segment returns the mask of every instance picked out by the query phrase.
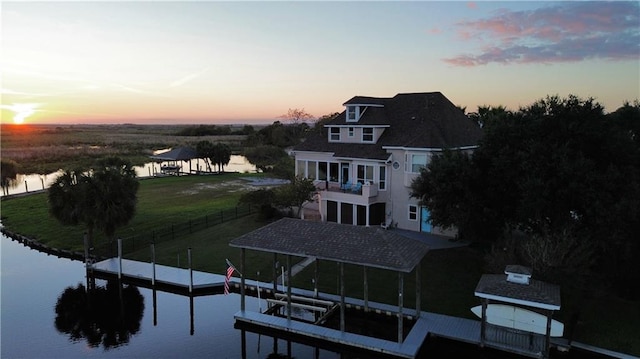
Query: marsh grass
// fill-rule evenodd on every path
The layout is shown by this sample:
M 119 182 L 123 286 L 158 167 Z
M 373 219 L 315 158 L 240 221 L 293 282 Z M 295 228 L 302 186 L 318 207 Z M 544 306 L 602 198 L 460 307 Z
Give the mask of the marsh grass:
M 175 135 L 183 126 L 157 125 L 13 125 L 3 124 L 0 131 L 0 138 L 3 158 L 18 162 L 22 174 L 45 174 L 68 168 L 86 168 L 98 158 L 106 156 L 117 156 L 129 159 L 135 165 L 141 165 L 149 161 L 149 157 L 156 150 L 179 146 L 194 146 L 197 142 L 205 140 L 216 143 L 221 142 L 230 145 L 235 154 L 243 151 L 242 143 L 246 136 L 242 135 L 192 137 Z

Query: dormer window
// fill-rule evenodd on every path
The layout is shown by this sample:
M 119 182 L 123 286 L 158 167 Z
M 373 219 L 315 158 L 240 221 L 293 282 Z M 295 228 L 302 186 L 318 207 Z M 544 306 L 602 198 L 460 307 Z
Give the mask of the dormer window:
M 357 111 L 358 113 L 358 107 L 356 106 L 347 106 L 347 116 L 346 121 L 349 122 L 357 122 L 358 120 L 358 116 Z

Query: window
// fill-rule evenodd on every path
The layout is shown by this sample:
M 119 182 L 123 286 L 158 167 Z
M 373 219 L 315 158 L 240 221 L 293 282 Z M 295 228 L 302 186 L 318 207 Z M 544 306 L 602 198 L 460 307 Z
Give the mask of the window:
M 406 172 L 419 173 L 422 167 L 426 167 L 427 159 L 427 154 L 410 154 L 405 157 L 405 168 Z
M 316 170 L 316 166 L 317 162 L 315 161 L 308 161 L 307 166 L 307 178 L 313 180 L 317 179 L 316 175 L 317 171 Z
M 340 141 L 340 128 L 336 127 L 331 127 L 330 130 L 330 140 L 333 141 Z
M 306 161 L 300 160 L 298 160 L 297 163 L 297 168 L 296 175 L 303 177 L 307 176 L 306 175 Z
M 409 205 L 408 208 L 408 219 L 412 221 L 417 221 L 418 215 L 418 207 L 415 205 Z
M 358 165 L 357 168 L 357 181 L 363 184 L 367 182 L 367 181 L 371 183 L 374 179 L 374 166 L 366 165 Z
M 358 118 L 357 117 L 356 111 L 357 113 L 357 106 L 347 106 L 347 117 L 346 121 L 349 122 L 357 122 Z
M 327 166 L 327 162 L 319 162 L 318 165 L 318 180 L 324 180 L 326 181 L 328 177 L 328 171 L 327 173 L 328 168 Z
M 349 127 L 348 130 L 348 136 L 350 137 L 354 137 L 354 129 L 353 127 Z
M 330 163 L 329 166 L 329 175 L 330 181 L 334 182 L 338 182 L 339 174 L 339 164 L 337 163 Z
M 378 186 L 379 190 L 386 190 L 386 166 L 380 166 L 379 169 L 379 179 Z
M 373 128 L 363 128 L 362 138 L 362 142 L 373 142 Z

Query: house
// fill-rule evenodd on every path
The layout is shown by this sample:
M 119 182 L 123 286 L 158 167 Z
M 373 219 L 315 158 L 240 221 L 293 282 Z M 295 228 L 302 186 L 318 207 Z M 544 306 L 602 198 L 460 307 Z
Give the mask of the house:
M 332 119 L 324 126 L 326 130 L 309 136 L 305 141 L 294 147 L 296 174 L 314 180 L 319 189 L 317 205 L 321 220 L 346 224 L 370 226 L 394 226 L 408 230 L 448 234 L 440 228 L 434 228 L 428 220 L 429 214 L 426 208 L 419 206 L 418 199 L 410 197 L 410 184 L 419 174 L 421 168 L 427 165 L 432 157 L 446 148 L 464 151 L 476 149 L 482 130 L 440 92 L 398 94 L 390 98 L 356 96 L 344 103 L 345 111 Z

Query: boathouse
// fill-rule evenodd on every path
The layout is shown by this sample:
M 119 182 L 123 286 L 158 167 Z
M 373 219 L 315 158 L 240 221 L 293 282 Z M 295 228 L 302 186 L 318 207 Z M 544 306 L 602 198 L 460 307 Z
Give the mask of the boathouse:
M 245 304 L 245 290 L 244 277 L 241 278 L 241 309 L 234 316 L 237 324 L 243 323 L 312 339 L 400 357 L 412 358 L 416 356 L 427 334 L 426 321 L 421 315 L 420 306 L 421 297 L 420 278 L 420 264 L 428 249 L 426 244 L 380 228 L 362 227 L 326 222 L 315 222 L 289 218 L 284 218 L 232 240 L 230 245 L 241 249 L 241 261 L 239 271 L 243 272 L 246 265 L 246 249 L 274 254 L 274 279 L 276 275 L 275 270 L 278 255 L 286 255 L 287 283 L 291 283 L 291 257 L 306 257 L 315 261 L 315 271 L 314 290 L 305 292 L 292 289 L 290 285 L 286 285 L 286 294 L 279 297 L 277 301 L 286 311 L 286 317 L 280 317 L 261 312 L 247 310 Z M 345 294 L 344 264 L 358 265 L 363 267 L 363 301 L 359 302 L 365 312 L 372 310 L 368 298 L 367 268 L 376 268 L 398 272 L 398 307 L 392 306 L 393 314 L 397 319 L 397 342 L 348 332 L 345 323 L 345 309 L 348 303 Z M 295 320 L 292 316 L 292 308 L 321 309 L 320 305 L 333 297 L 318 298 L 318 267 L 317 262 L 323 260 L 337 263 L 339 267 L 339 298 L 334 304 L 339 311 L 340 321 L 339 330 L 320 326 L 321 320 L 311 323 Z M 405 310 L 404 295 L 404 276 L 416 270 L 416 295 L 415 310 Z M 405 337 L 403 321 L 407 315 L 415 316 L 415 323 Z
M 475 290 L 475 295 L 481 299 L 481 306 L 472 308 L 473 312 L 481 318 L 480 339 L 481 345 L 537 358 L 548 358 L 551 345 L 551 337 L 562 337 L 564 328 L 563 324 L 552 319 L 553 313 L 560 309 L 561 303 L 560 290 L 559 286 L 530 278 L 533 272 L 530 268 L 518 265 L 507 265 L 504 274 L 484 274 L 479 281 Z

